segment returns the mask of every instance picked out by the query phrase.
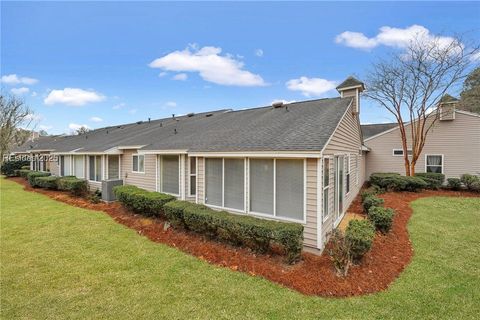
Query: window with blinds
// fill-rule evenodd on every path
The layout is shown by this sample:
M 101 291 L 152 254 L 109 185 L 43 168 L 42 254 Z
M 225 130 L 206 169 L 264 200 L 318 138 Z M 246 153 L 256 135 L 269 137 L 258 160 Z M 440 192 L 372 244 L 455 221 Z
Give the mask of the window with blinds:
M 80 156 L 74 156 L 74 175 L 78 178 L 84 178 L 84 156 L 82 155 Z
M 303 203 L 304 205 L 304 177 L 303 160 L 276 160 L 275 173 L 276 171 L 276 177 L 275 181 L 276 185 L 275 193 L 276 201 L 276 207 L 275 216 L 298 220 L 303 220 L 304 212 Z
M 273 182 L 274 170 L 274 159 L 250 159 L 250 191 L 249 195 L 250 199 L 250 211 L 270 215 L 274 214 L 273 202 L 274 198 L 274 186 Z
M 162 156 L 161 159 L 162 164 L 161 175 L 161 192 L 163 192 L 178 195 L 179 193 L 179 155 L 169 155 L 167 156 Z
M 222 196 L 223 182 L 223 160 L 220 158 L 205 158 L 205 203 L 208 204 L 218 206 L 222 206 L 223 202 Z
M 88 168 L 89 176 L 89 180 L 94 181 L 101 181 L 102 179 L 102 168 L 103 170 L 102 161 L 102 157 L 100 156 L 89 156 L 88 164 L 89 164 Z
M 133 172 L 144 173 L 144 155 L 132 155 L 132 170 Z

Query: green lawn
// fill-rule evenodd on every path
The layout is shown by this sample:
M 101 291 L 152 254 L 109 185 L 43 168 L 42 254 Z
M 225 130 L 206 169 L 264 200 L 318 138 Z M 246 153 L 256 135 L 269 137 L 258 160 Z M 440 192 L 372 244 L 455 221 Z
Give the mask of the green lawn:
M 266 318 L 304 319 L 315 318 L 340 319 L 478 319 L 480 310 L 480 199 L 438 198 L 420 199 L 413 204 L 414 212 L 409 227 L 415 251 L 413 262 L 388 291 L 364 297 L 341 299 L 329 299 L 305 296 L 260 278 L 213 266 L 169 247 L 151 242 L 134 231 L 116 223 L 107 214 L 72 207 L 39 194 L 24 192 L 18 184 L 1 179 L 1 319 L 22 318 L 26 319 L 103 318 L 211 319 L 226 318 L 253 319 Z

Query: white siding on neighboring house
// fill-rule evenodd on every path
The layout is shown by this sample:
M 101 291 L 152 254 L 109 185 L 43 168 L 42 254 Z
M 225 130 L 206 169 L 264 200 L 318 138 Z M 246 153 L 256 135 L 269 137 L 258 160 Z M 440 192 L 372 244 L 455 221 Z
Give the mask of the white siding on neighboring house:
M 447 178 L 454 177 L 460 177 L 462 174 L 467 173 L 480 175 L 480 116 L 471 115 L 460 112 L 456 112 L 454 120 L 436 122 L 433 129 L 428 133 L 425 145 L 416 165 L 416 172 L 425 172 L 425 155 L 443 155 L 443 172 Z M 365 140 L 365 144 L 370 150 L 366 156 L 366 169 L 367 179 L 373 172 L 396 172 L 405 175 L 404 160 L 402 156 L 392 156 L 392 149 L 402 149 L 401 144 L 401 137 L 398 128 Z M 410 126 L 407 126 L 407 137 L 409 133 Z

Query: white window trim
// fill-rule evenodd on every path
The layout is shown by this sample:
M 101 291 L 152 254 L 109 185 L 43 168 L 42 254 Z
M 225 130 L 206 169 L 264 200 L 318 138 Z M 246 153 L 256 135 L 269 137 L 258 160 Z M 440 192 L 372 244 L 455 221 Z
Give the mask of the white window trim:
M 321 218 L 323 222 L 327 221 L 330 217 L 331 212 L 330 211 L 329 203 L 330 185 L 330 172 L 331 170 L 330 165 L 332 161 L 332 157 L 325 157 L 323 158 L 322 159 L 322 167 L 321 165 L 322 171 L 321 175 L 322 179 L 322 193 L 321 195 L 322 199 Z M 328 167 L 329 174 L 328 177 L 328 184 L 326 187 L 324 184 L 324 179 L 325 169 L 324 171 L 325 164 L 325 160 L 327 159 L 329 160 Z M 327 202 L 327 208 L 328 212 L 327 215 L 324 215 L 325 201 Z M 324 191 L 327 189 L 328 191 L 328 195 L 326 199 L 325 199 L 324 195 Z
M 191 197 L 196 197 L 197 193 L 198 195 L 197 181 L 198 177 L 197 176 L 198 172 L 197 157 L 187 157 L 188 165 L 188 181 L 187 185 L 188 191 L 188 196 Z M 191 194 L 191 177 L 193 177 L 193 176 L 197 177 L 196 179 L 195 194 Z M 191 167 L 191 159 L 195 159 L 195 174 L 192 174 Z
M 356 167 L 355 172 L 355 185 L 358 186 L 359 182 L 359 157 L 361 157 L 357 154 L 355 154 L 355 163 Z
M 273 215 L 252 211 L 251 210 L 251 203 L 252 202 L 248 201 L 247 214 L 264 218 L 267 218 L 271 220 L 278 220 L 290 222 L 300 223 L 305 225 L 307 221 L 306 220 L 307 213 L 306 212 L 306 197 L 307 175 L 307 160 L 305 157 L 303 160 L 303 170 L 304 174 L 303 181 L 304 186 L 303 203 L 303 219 L 295 219 L 283 217 L 276 216 L 276 160 L 293 160 L 290 158 L 254 158 L 254 160 L 260 159 L 273 160 L 274 164 L 273 165 Z M 250 188 L 250 180 L 249 178 L 248 189 L 248 195 L 252 194 L 251 193 Z M 250 158 L 248 158 L 248 167 L 250 168 Z M 249 173 L 250 175 L 250 169 Z
M 105 168 L 104 161 L 104 156 L 96 155 L 90 155 L 88 156 L 87 167 L 87 180 L 90 182 L 101 182 L 102 180 L 106 180 L 104 178 L 104 166 Z M 97 166 L 97 161 L 96 157 L 101 157 L 101 161 L 102 165 L 101 172 L 100 171 L 101 180 L 91 180 L 90 177 L 90 161 L 89 157 L 94 157 L 94 174 L 96 178 Z
M 423 172 L 427 173 L 427 157 L 430 156 L 441 156 L 442 161 L 441 168 L 441 174 L 444 174 L 444 164 L 445 166 L 444 158 L 444 154 L 425 154 L 425 171 Z M 429 165 L 432 166 L 436 166 L 434 165 Z
M 206 201 L 206 191 L 205 187 L 206 183 L 206 160 L 209 158 L 204 158 L 204 183 L 203 198 L 203 202 L 206 206 L 217 209 L 223 209 L 229 211 L 246 214 L 248 213 L 247 206 L 245 206 L 245 200 L 247 197 L 246 189 L 246 185 L 245 164 L 248 158 L 227 158 L 230 159 L 239 159 L 244 161 L 244 210 L 233 208 L 227 207 L 223 204 L 225 204 L 225 196 L 224 187 L 225 185 L 224 180 L 225 176 L 224 172 L 225 164 L 225 158 L 221 158 L 222 160 L 222 206 L 207 204 Z M 209 159 L 218 159 L 218 157 L 212 157 Z
M 144 154 L 140 154 L 136 153 L 138 154 L 132 154 L 132 173 L 143 174 L 145 174 L 145 156 Z M 135 157 L 139 157 L 143 157 L 143 171 L 137 171 L 133 170 L 134 158 Z M 138 158 L 137 163 L 138 170 L 140 167 L 140 163 L 139 158 Z
M 392 150 L 392 156 L 397 157 L 403 157 L 404 155 L 403 148 L 395 148 L 393 149 Z M 413 150 L 411 149 L 407 149 L 407 151 L 408 156 L 411 156 L 411 154 L 408 154 L 409 152 L 413 152 Z M 400 151 L 403 153 L 401 154 L 395 154 L 395 151 Z
M 159 183 L 158 190 L 159 192 L 177 197 L 177 198 L 180 197 L 181 193 L 182 184 L 180 183 L 182 167 L 181 164 L 181 155 L 177 155 L 178 157 L 178 167 L 179 167 L 178 171 L 179 187 L 178 185 L 179 191 L 179 193 L 177 194 L 163 191 L 163 173 L 162 175 L 163 169 L 163 155 L 160 155 L 159 159 L 160 163 L 158 175 L 159 176 L 158 183 Z M 164 154 L 167 155 L 172 155 L 170 154 Z

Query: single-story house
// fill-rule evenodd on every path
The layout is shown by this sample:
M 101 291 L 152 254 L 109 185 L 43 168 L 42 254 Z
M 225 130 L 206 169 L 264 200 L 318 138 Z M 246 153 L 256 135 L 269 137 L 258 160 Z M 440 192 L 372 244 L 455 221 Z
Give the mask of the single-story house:
M 362 150 L 362 136 L 359 119 L 360 105 L 359 95 L 364 89 L 363 83 L 351 77 L 337 87 L 341 97 L 298 102 L 287 104 L 275 103 L 270 106 L 237 111 L 225 110 L 187 115 L 102 128 L 74 136 L 59 136 L 36 143 L 25 148 L 33 155 L 49 154 L 57 157 L 57 161 L 50 162 L 49 169 L 52 174 L 60 176 L 73 175 L 87 180 L 91 188 L 99 188 L 103 179 L 122 179 L 124 184 L 131 184 L 148 190 L 162 192 L 174 195 L 180 199 L 201 203 L 214 208 L 261 218 L 303 223 L 305 249 L 315 252 L 322 251 L 328 233 L 338 224 L 364 182 L 365 154 Z M 47 167 L 43 165 L 32 164 L 32 169 L 41 170 Z
M 446 95 L 440 103 L 440 117 L 434 124 L 427 136 L 427 140 L 416 165 L 416 172 L 436 172 L 445 174 L 446 178 L 457 178 L 465 173 L 480 175 L 480 115 L 455 108 L 458 100 L 450 96 Z M 386 124 L 362 125 L 364 145 L 369 148 L 366 159 L 366 177 L 375 172 L 396 172 L 404 175 L 404 158 L 399 127 L 395 122 Z M 410 124 L 406 124 L 406 132 L 409 137 L 411 128 Z

